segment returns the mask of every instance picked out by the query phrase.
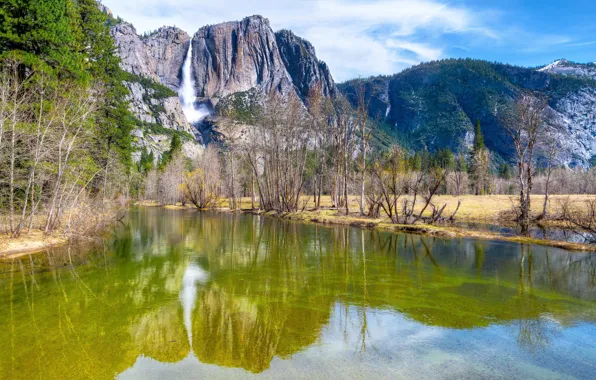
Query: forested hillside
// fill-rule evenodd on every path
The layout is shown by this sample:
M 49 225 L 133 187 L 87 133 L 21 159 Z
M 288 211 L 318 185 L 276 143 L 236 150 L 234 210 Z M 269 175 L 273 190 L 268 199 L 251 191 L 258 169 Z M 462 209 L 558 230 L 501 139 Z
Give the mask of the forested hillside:
M 513 147 L 503 129 L 503 113 L 523 91 L 530 91 L 547 97 L 550 108 L 556 112 L 550 123 L 558 125 L 560 132 L 560 148 L 565 154 L 563 161 L 570 166 L 587 166 L 592 156 L 596 154 L 596 82 L 588 76 L 572 75 L 560 75 L 556 72 L 552 72 L 469 59 L 450 59 L 418 65 L 395 75 L 358 79 L 338 85 L 341 91 L 355 104 L 356 84 L 363 82 L 369 101 L 369 115 L 384 122 L 386 130 L 402 143 L 416 150 L 425 148 L 434 151 L 445 146 L 455 151 L 465 151 L 471 146 L 474 126 L 479 119 L 489 149 L 503 159 L 510 160 Z

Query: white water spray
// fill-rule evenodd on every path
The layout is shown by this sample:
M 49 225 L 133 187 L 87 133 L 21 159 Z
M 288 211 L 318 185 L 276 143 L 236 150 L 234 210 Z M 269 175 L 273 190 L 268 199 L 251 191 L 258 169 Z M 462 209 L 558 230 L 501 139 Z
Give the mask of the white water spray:
M 210 113 L 206 106 L 202 105 L 195 107 L 196 95 L 195 97 L 194 82 L 191 75 L 192 67 L 192 39 L 189 44 L 189 48 L 182 69 L 182 82 L 179 91 L 179 96 L 181 100 L 183 111 L 188 121 L 192 124 L 198 123 L 199 122 Z
M 191 264 L 185 271 L 182 282 L 182 286 L 179 297 L 181 303 L 183 308 L 183 314 L 184 322 L 187 333 L 190 346 L 192 352 L 192 328 L 191 321 L 192 311 L 194 310 L 197 294 L 197 283 L 203 283 L 207 280 L 208 276 L 207 272 L 195 264 Z

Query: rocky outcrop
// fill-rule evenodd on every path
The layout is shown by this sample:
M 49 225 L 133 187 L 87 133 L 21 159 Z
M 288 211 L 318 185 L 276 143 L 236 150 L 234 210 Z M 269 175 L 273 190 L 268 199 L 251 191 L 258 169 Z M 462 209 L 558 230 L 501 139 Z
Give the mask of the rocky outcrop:
M 247 91 L 255 87 L 259 88 L 265 93 L 276 91 L 284 94 L 292 89 L 292 81 L 280 56 L 275 37 L 267 19 L 260 16 L 252 16 L 237 22 L 228 22 L 216 25 L 202 27 L 194 36 L 192 42 L 193 46 L 192 69 L 197 97 L 218 98 L 234 93 Z
M 143 87 L 140 83 L 134 82 L 125 82 L 130 92 L 129 98 L 130 110 L 136 118 L 145 123 L 154 124 L 159 124 L 165 128 L 183 132 L 192 133 L 192 127 L 185 117 L 178 97 L 174 96 L 162 98 L 153 98 L 154 91 Z
M 143 40 L 150 62 L 149 68 L 157 77 L 159 82 L 170 88 L 175 89 L 179 88 L 181 77 L 181 68 L 184 62 L 189 45 L 190 37 L 186 32 L 174 27 L 163 27 Z
M 307 98 L 312 88 L 316 87 L 320 87 L 322 95 L 326 97 L 332 97 L 336 95 L 337 90 L 329 69 L 325 62 L 318 60 L 313 45 L 309 42 L 297 36 L 292 32 L 288 30 L 283 30 L 275 33 L 278 48 L 283 62 L 291 78 L 297 94 L 303 99 Z
M 124 22 L 114 26 L 111 30 L 121 61 L 122 69 L 138 76 L 149 77 L 172 89 L 177 89 L 180 84 L 180 70 L 183 64 L 189 44 L 190 37 L 186 32 L 174 27 L 163 27 L 145 37 L 139 36 L 131 24 Z
M 167 130 L 176 131 L 186 137 L 183 147 L 184 153 L 190 158 L 196 157 L 202 149 L 201 143 L 192 138 L 197 132 L 187 120 L 182 109 L 179 98 L 174 92 L 168 93 L 162 88 L 151 88 L 162 85 L 154 83 L 149 86 L 144 82 L 131 80 L 124 83 L 129 88 L 129 109 L 138 121 L 135 130 L 133 131 L 134 145 L 138 148 L 133 157 L 137 161 L 140 157 L 140 151 L 144 148 L 152 151 L 157 158 L 169 149 L 172 132 Z
M 164 27 L 144 37 L 139 36 L 131 24 L 122 22 L 112 28 L 111 32 L 121 59 L 121 68 L 131 74 L 125 84 L 129 90 L 129 110 L 138 121 L 137 127 L 133 132 L 134 141 L 138 151 L 133 155 L 133 159 L 139 160 L 140 152 L 143 148 L 153 152 L 157 158 L 169 148 L 172 133 L 166 130 L 176 131 L 186 136 L 193 136 L 196 132 L 185 116 L 180 100 L 175 91 L 180 85 L 180 73 L 190 42 L 190 36 L 185 32 L 175 27 Z M 186 139 L 183 145 L 183 152 L 192 159 L 202 150 L 200 142 Z
M 220 98 L 237 93 L 257 89 L 264 95 L 274 92 L 282 94 L 295 93 L 304 100 L 314 86 L 320 86 L 323 96 L 335 96 L 337 91 L 329 69 L 325 63 L 317 59 L 314 46 L 286 29 L 274 34 L 267 19 L 260 16 L 252 16 L 239 21 L 229 22 L 203 27 L 193 36 L 192 72 L 196 96 L 213 100 L 214 104 Z M 135 75 L 149 77 L 174 90 L 178 90 L 181 84 L 181 70 L 188 50 L 190 38 L 183 30 L 165 26 L 145 37 L 140 37 L 131 24 L 124 22 L 112 28 L 112 33 L 122 61 L 121 68 Z
M 317 59 L 314 47 L 308 42 L 288 31 L 273 32 L 267 19 L 260 16 L 251 16 L 240 21 L 202 27 L 191 39 L 186 32 L 174 27 L 163 27 L 148 35 L 140 36 L 131 24 L 122 22 L 112 28 L 111 32 L 120 56 L 122 69 L 134 75 L 138 79 L 126 82 L 130 92 L 130 109 L 142 125 L 160 126 L 164 128 L 196 134 L 199 141 L 208 141 L 212 133 L 198 125 L 200 132 L 187 122 L 179 98 L 173 95 L 163 96 L 163 90 L 157 91 L 147 82 L 147 78 L 166 87 L 172 91 L 178 91 L 182 84 L 182 69 L 189 47 L 192 42 L 191 72 L 196 96 L 212 107 L 221 99 L 238 94 L 252 94 L 255 99 L 268 94 L 296 95 L 305 101 L 314 86 L 320 86 L 322 96 L 331 97 L 336 95 L 337 90 L 329 70 L 325 63 Z M 148 135 L 144 132 L 137 136 L 139 144 L 158 151 L 162 146 L 160 138 L 154 134 L 144 140 L 139 137 Z

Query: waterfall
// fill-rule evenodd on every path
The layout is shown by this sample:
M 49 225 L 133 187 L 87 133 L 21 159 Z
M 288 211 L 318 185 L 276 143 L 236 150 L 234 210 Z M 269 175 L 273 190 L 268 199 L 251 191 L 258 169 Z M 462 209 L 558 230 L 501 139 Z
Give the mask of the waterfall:
M 197 282 L 203 283 L 207 280 L 208 274 L 201 268 L 197 265 L 191 264 L 185 271 L 182 282 L 182 286 L 179 297 L 183 310 L 183 315 L 185 327 L 186 328 L 190 346 L 192 352 L 192 311 L 194 310 L 197 294 Z
M 209 114 L 209 110 L 203 105 L 195 106 L 196 97 L 194 87 L 194 82 L 192 78 L 192 39 L 189 44 L 189 48 L 182 68 L 182 82 L 179 91 L 179 95 L 184 113 L 188 121 L 192 124 L 198 123 Z

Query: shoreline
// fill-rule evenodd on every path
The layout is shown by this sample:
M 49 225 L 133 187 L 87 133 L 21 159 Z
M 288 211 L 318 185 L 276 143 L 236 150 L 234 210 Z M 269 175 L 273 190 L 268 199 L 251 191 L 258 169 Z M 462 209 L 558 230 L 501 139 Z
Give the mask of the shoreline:
M 505 241 L 523 244 L 532 244 L 557 248 L 578 252 L 596 252 L 596 245 L 518 236 L 508 236 L 498 233 L 464 228 L 447 225 L 433 225 L 421 224 L 409 225 L 388 223 L 385 219 L 372 219 L 367 217 L 338 215 L 336 209 L 307 210 L 294 213 L 286 213 L 273 211 L 267 212 L 245 208 L 231 211 L 228 207 L 220 207 L 204 210 L 223 213 L 240 213 L 265 216 L 274 218 L 313 224 L 326 225 L 348 226 L 400 233 L 404 233 L 443 238 L 469 238 L 485 240 Z M 6 235 L 0 235 L 0 260 L 10 259 L 66 245 L 69 241 L 68 236 L 61 234 L 47 235 L 40 230 L 34 230 L 15 239 L 10 238 Z M 197 209 L 191 205 L 163 205 L 153 201 L 140 201 L 131 204 L 138 207 L 159 207 L 170 210 L 176 210 Z M 461 220 L 462 223 L 476 223 L 476 221 Z
M 445 225 L 434 225 L 422 224 L 408 225 L 387 223 L 379 220 L 356 217 L 347 217 L 339 215 L 333 216 L 318 216 L 300 215 L 309 211 L 294 213 L 281 213 L 275 212 L 261 213 L 252 211 L 240 210 L 240 212 L 273 217 L 283 219 L 325 225 L 340 225 L 381 230 L 399 233 L 404 233 L 451 239 L 456 238 L 470 238 L 484 240 L 504 241 L 525 244 L 532 244 L 563 249 L 575 252 L 596 252 L 596 246 L 584 243 L 576 243 L 557 240 L 541 239 L 529 237 L 517 236 L 507 236 L 500 234 L 491 232 L 467 229 Z
M 509 236 L 492 232 L 468 229 L 446 225 L 435 225 L 421 224 L 409 225 L 388 223 L 382 219 L 373 219 L 365 217 L 327 214 L 323 211 L 338 211 L 329 209 L 316 211 L 308 210 L 292 213 L 286 213 L 274 211 L 267 212 L 250 209 L 240 209 L 233 211 L 226 207 L 221 207 L 203 210 L 208 211 L 227 213 L 240 213 L 258 215 L 287 220 L 324 225 L 339 225 L 381 230 L 399 233 L 405 233 L 445 238 L 469 238 L 487 240 L 504 241 L 525 244 L 532 244 L 563 249 L 574 252 L 596 252 L 596 245 L 568 242 L 560 240 L 543 239 L 519 236 Z M 189 205 L 184 206 L 178 205 L 162 205 L 152 201 L 142 201 L 133 204 L 140 207 L 161 207 L 172 210 L 197 209 L 193 206 Z M 461 220 L 462 223 L 476 223 L 476 221 Z
M 68 236 L 61 234 L 46 235 L 42 230 L 33 230 L 23 234 L 17 238 L 11 238 L 7 235 L 0 235 L 0 260 L 15 258 L 29 254 L 38 253 L 45 250 L 65 245 L 69 242 Z

